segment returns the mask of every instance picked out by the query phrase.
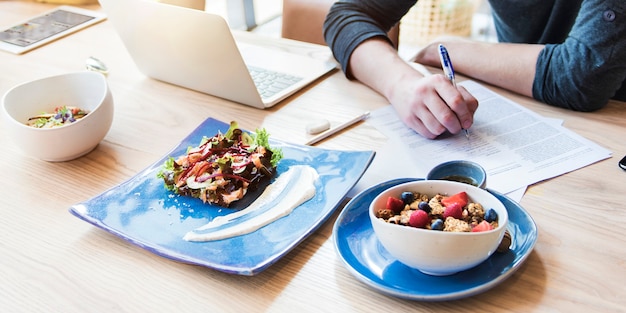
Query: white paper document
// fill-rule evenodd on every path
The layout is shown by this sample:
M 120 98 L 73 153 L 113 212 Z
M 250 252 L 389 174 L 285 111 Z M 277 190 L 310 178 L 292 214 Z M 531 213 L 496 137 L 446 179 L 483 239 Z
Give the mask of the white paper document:
M 358 193 L 363 189 L 385 180 L 401 177 L 425 177 L 428 171 L 439 163 L 451 160 L 470 160 L 481 164 L 488 173 L 487 187 L 505 194 L 521 190 L 532 184 L 572 171 L 610 157 L 610 151 L 539 115 L 473 81 L 465 81 L 461 84 L 479 100 L 479 107 L 474 116 L 474 123 L 470 130 L 469 140 L 462 132 L 456 135 L 442 136 L 435 140 L 426 139 L 405 125 L 398 117 L 393 107 L 389 106 L 373 111 L 367 122 L 375 127 L 389 138 L 389 142 L 377 154 L 372 164 L 359 183 L 351 193 Z

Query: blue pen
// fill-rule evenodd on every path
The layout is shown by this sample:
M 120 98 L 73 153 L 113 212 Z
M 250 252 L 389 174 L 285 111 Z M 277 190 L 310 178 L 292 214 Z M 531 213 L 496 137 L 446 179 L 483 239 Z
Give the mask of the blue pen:
M 439 49 L 439 53 L 442 66 L 444 73 L 455 88 L 456 88 L 455 75 L 454 69 L 448 53 L 446 48 L 441 44 L 440 43 L 438 47 Z M 469 132 L 467 129 L 463 129 L 467 138 L 469 139 Z
M 444 73 L 448 78 L 455 88 L 456 88 L 455 77 L 453 66 L 446 48 L 441 44 L 440 43 L 438 47 L 439 49 L 439 53 L 442 66 Z

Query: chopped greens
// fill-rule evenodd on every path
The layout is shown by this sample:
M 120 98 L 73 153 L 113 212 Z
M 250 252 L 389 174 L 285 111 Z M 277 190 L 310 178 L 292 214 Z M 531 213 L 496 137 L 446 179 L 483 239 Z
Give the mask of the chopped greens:
M 49 128 L 63 126 L 74 122 L 86 116 L 88 112 L 82 109 L 76 107 L 66 106 L 60 106 L 56 107 L 52 113 L 48 113 L 44 112 L 38 115 L 29 118 L 26 125 L 37 128 Z

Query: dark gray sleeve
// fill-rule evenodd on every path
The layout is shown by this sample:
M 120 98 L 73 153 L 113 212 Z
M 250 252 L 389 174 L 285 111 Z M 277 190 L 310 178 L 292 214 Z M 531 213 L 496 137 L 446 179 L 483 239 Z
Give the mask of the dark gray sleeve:
M 535 79 L 533 83 L 533 97 L 548 104 L 579 111 L 592 111 L 601 108 L 612 98 L 618 98 L 624 95 L 624 82 L 626 78 L 626 2 L 622 0 L 612 0 L 602 1 L 591 0 L 583 2 L 580 12 L 573 27 L 563 44 L 548 44 L 541 52 L 538 58 Z
M 350 57 L 355 48 L 365 40 L 375 37 L 387 38 L 390 43 L 387 33 L 406 13 L 417 1 L 415 0 L 345 0 L 334 3 L 327 16 L 324 25 L 324 34 L 325 40 L 332 51 L 334 56 L 341 65 L 342 69 L 348 78 L 353 78 L 347 70 Z

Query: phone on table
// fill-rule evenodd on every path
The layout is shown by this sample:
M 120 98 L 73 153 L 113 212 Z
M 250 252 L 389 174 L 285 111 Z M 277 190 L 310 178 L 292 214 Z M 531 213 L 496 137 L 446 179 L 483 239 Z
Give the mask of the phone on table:
M 29 19 L 23 22 L 7 28 L 0 31 L 0 50 L 6 51 L 17 54 L 21 54 L 91 25 L 103 20 L 107 17 L 102 13 L 90 10 L 68 6 L 60 6 L 43 14 Z

